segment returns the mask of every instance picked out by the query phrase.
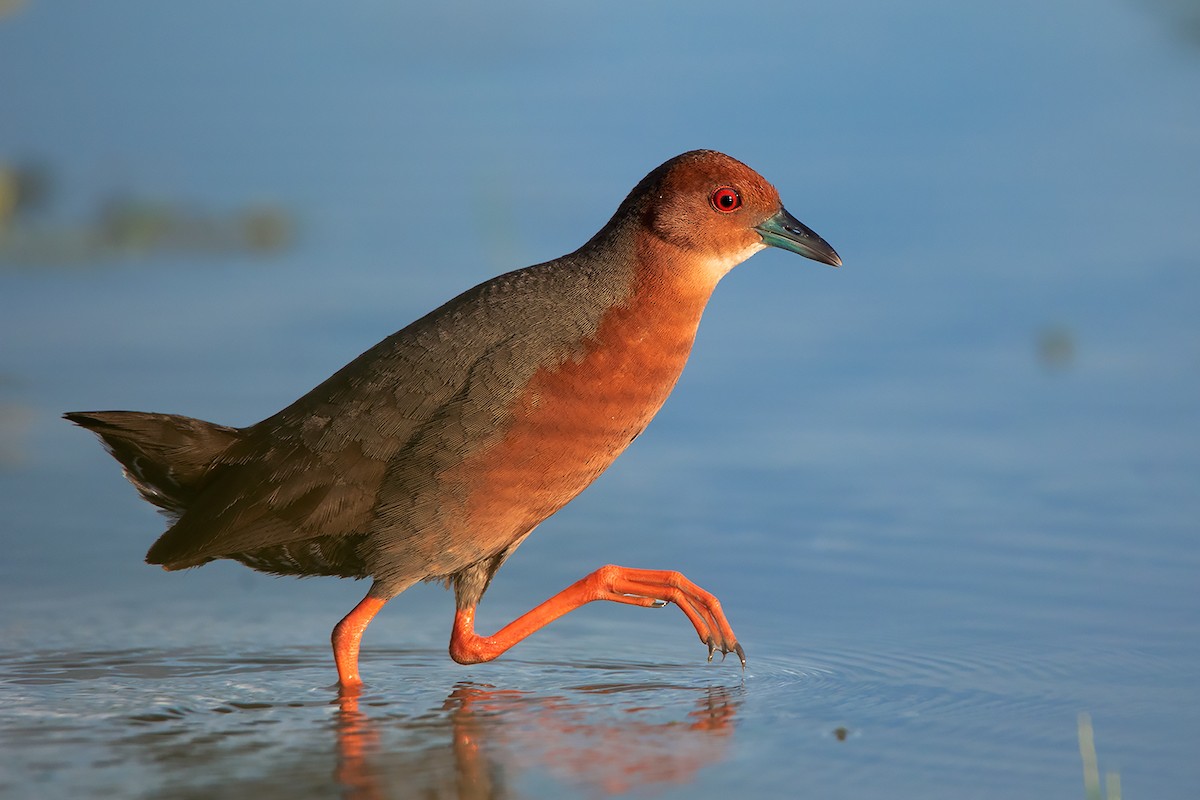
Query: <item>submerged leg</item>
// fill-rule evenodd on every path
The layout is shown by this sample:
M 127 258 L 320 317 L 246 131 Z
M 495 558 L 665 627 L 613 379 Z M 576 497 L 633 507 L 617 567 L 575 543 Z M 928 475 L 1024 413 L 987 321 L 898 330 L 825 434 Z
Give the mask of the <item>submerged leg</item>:
M 334 657 L 342 689 L 356 688 L 362 684 L 358 669 L 358 659 L 361 641 L 364 631 L 372 619 L 388 600 L 374 596 L 369 592 L 334 628 L 331 636 Z
M 537 630 L 565 614 L 589 602 L 603 600 L 645 607 L 674 603 L 684 612 L 709 650 L 709 661 L 716 650 L 736 653 L 744 669 L 745 663 L 744 651 L 737 641 L 716 597 L 697 586 L 680 573 L 675 571 L 634 569 L 610 565 L 601 568 L 555 595 L 491 636 L 481 636 L 474 631 L 474 617 L 478 598 L 463 597 L 461 590 L 450 645 L 450 656 L 459 663 L 470 664 L 492 660 Z

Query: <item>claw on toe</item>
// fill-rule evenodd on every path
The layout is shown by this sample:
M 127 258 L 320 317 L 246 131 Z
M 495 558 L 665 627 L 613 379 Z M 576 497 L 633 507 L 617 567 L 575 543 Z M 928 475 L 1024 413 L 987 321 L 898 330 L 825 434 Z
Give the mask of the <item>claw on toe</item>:
M 722 655 L 722 661 L 724 661 L 727 655 L 732 652 L 736 654 L 743 670 L 746 668 L 746 660 L 744 651 L 741 645 L 735 642 L 731 648 L 723 642 L 718 646 L 714 637 L 710 636 L 705 641 L 708 648 L 708 653 L 707 660 L 712 663 L 714 654 L 719 649 Z

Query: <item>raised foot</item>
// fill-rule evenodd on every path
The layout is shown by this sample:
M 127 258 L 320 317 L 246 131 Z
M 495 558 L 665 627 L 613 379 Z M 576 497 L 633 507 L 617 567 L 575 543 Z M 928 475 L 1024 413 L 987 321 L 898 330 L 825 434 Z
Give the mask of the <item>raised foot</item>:
M 746 662 L 743 648 L 738 642 L 717 598 L 692 582 L 679 572 L 671 570 L 647 570 L 608 565 L 601 568 L 585 579 L 597 594 L 595 598 L 654 608 L 670 602 L 676 604 L 691 621 L 701 640 L 708 648 L 708 660 L 712 662 L 713 654 L 719 650 L 723 657 L 730 652 L 737 654 L 743 670 Z
M 692 623 L 700 639 L 708 648 L 710 662 L 714 652 L 720 650 L 723 654 L 736 653 L 743 667 L 745 663 L 744 651 L 738 643 L 717 599 L 676 571 L 644 570 L 608 565 L 599 569 L 560 592 L 490 636 L 482 636 L 475 632 L 474 621 L 477 598 L 466 598 L 456 593 L 458 604 L 449 650 L 452 658 L 463 665 L 492 660 L 535 631 L 565 614 L 590 602 L 605 600 L 643 607 L 660 607 L 668 603 L 677 604 Z

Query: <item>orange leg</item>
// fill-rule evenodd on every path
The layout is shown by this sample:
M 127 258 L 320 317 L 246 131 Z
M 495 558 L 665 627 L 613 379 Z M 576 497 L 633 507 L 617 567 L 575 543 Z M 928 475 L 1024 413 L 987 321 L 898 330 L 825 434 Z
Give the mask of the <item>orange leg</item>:
M 677 604 L 694 626 L 702 642 L 708 646 L 710 662 L 714 651 L 735 652 L 745 668 L 744 650 L 738 643 L 716 597 L 697 586 L 679 572 L 660 570 L 642 570 L 609 565 L 599 569 L 544 602 L 491 636 L 481 636 L 474 631 L 475 605 L 457 609 L 450 645 L 450 656 L 459 663 L 470 664 L 492 660 L 537 630 L 565 614 L 589 602 L 604 600 L 645 607 L 662 606 L 669 602 Z
M 343 690 L 360 687 L 362 683 L 358 670 L 358 659 L 361 641 L 364 631 L 372 619 L 387 601 L 373 597 L 369 594 L 336 625 L 332 633 L 332 646 L 339 677 L 339 683 Z

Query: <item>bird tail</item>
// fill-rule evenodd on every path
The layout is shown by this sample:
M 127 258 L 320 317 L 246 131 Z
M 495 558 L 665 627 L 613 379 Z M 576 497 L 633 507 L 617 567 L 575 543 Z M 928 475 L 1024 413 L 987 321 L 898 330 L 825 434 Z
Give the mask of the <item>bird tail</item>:
M 100 412 L 72 412 L 64 414 L 64 418 L 97 434 L 110 453 L 122 466 L 125 476 L 137 489 L 143 498 L 156 506 L 171 518 L 178 518 L 200 491 L 209 468 L 219 455 L 241 438 L 240 430 L 183 416 L 125 411 L 104 411 Z

